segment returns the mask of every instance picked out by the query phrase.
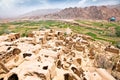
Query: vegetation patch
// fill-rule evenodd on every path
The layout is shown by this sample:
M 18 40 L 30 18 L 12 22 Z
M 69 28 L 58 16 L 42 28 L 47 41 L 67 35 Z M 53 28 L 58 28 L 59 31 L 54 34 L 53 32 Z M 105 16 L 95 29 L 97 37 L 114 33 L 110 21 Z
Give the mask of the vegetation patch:
M 97 38 L 97 35 L 91 32 L 90 32 L 86 33 L 86 34 L 94 38 Z
M 19 22 L 15 21 L 15 22 L 4 23 L 0 23 L 0 35 L 4 34 L 8 34 L 13 32 L 18 33 L 19 33 L 23 36 L 26 36 L 27 34 L 28 33 L 35 30 L 40 30 L 53 28 L 58 29 L 56 28 L 60 29 L 58 28 L 63 29 L 65 29 L 69 27 L 74 33 L 79 33 L 88 35 L 94 38 L 94 39 L 108 41 L 108 42 L 112 42 L 113 44 L 118 46 L 118 47 L 120 46 L 116 44 L 119 44 L 116 42 L 120 41 L 120 25 L 119 27 L 120 23 L 116 22 L 108 22 L 100 21 L 102 22 L 93 21 L 81 20 L 77 20 L 77 22 L 90 26 L 91 26 L 93 27 L 88 27 L 76 25 L 64 22 L 51 20 L 41 20 L 39 21 L 25 21 Z M 12 28 L 9 27 L 12 26 Z
M 118 26 L 115 28 L 116 32 L 116 36 L 119 37 L 120 37 L 120 26 Z

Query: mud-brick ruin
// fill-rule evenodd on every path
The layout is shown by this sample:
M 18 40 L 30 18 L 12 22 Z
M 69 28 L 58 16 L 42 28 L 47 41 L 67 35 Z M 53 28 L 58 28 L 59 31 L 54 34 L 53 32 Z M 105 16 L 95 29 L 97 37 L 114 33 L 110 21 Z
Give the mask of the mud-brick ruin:
M 31 32 L 33 33 L 29 33 L 27 37 L 20 37 L 20 34 L 16 33 L 14 33 L 7 35 L 0 36 L 0 80 L 120 80 L 120 53 L 119 49 L 116 48 L 109 44 L 109 43 L 101 41 L 96 41 L 89 36 L 78 34 L 72 33 L 72 31 L 67 29 L 68 30 L 63 31 L 57 30 L 50 30 L 46 29 L 48 30 L 36 31 Z

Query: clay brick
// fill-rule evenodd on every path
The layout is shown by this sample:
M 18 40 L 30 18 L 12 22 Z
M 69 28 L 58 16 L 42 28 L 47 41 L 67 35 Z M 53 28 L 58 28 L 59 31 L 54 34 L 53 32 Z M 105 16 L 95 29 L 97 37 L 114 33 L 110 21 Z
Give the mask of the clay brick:
M 106 51 L 114 53 L 119 54 L 119 49 L 112 48 L 108 47 L 106 47 L 105 50 Z
M 62 66 L 61 62 L 62 61 L 58 60 L 56 62 L 57 69 L 58 67 L 60 69 Z
M 5 65 L 1 62 L 0 61 L 0 66 L 5 72 L 9 72 L 9 71 Z
M 32 54 L 28 53 L 24 53 L 23 56 L 23 58 L 32 56 Z
M 17 48 L 14 48 L 13 51 L 13 55 L 17 55 L 21 53 L 21 50 Z
M 32 33 L 28 33 L 27 37 L 34 37 L 34 34 Z
M 81 36 L 84 40 L 93 40 L 91 36 L 88 36 L 85 35 Z
M 44 36 L 41 40 L 42 44 L 45 44 L 47 42 L 45 37 Z
M 71 69 L 74 73 L 75 74 L 79 77 L 84 74 L 82 73 L 84 72 L 82 68 L 78 69 L 76 67 L 72 66 Z
M 51 33 L 55 33 L 55 30 L 51 29 L 50 32 Z
M 84 53 L 85 49 L 84 47 L 79 45 L 75 45 L 76 50 L 79 51 L 83 51 Z
M 58 38 L 56 39 L 60 40 L 64 40 L 66 38 L 62 35 L 56 37 Z
M 71 65 L 71 63 L 65 62 L 62 64 L 62 68 L 65 70 L 68 70 Z
M 10 35 L 9 33 L 8 39 L 9 37 L 9 41 L 13 41 L 20 38 L 20 34 L 18 33 L 11 33 Z
M 64 74 L 64 80 L 77 80 L 72 74 L 68 73 Z
M 20 38 L 20 34 L 18 33 L 15 34 L 16 39 L 19 39 Z
M 61 41 L 56 41 L 55 44 L 58 48 L 58 46 L 63 46 L 63 42 Z
M 119 60 L 116 65 L 116 71 L 120 72 L 120 60 Z
M 93 48 L 91 48 L 88 55 L 90 59 L 94 59 L 95 53 Z
M 80 66 L 82 62 L 81 58 L 76 58 L 74 59 L 73 60 L 73 64 L 77 66 Z
M 71 50 L 69 48 L 65 47 L 61 50 L 66 54 L 68 54 Z
M 58 32 L 57 35 L 59 36 L 64 34 L 62 32 Z

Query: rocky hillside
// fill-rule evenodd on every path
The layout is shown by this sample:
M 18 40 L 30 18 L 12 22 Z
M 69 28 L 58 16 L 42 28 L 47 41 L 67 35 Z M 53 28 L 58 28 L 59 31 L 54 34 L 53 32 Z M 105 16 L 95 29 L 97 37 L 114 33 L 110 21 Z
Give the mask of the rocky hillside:
M 120 10 L 120 4 L 117 5 L 107 6 L 111 8 L 116 8 Z
M 23 18 L 32 18 L 39 17 L 44 15 L 56 13 L 60 11 L 60 9 L 37 9 L 39 10 L 35 10 L 27 13 L 20 16 L 18 17 Z
M 53 13 L 49 12 L 45 13 L 47 11 L 43 11 L 41 12 L 45 14 L 40 15 L 42 14 L 40 12 L 42 11 L 35 11 L 28 13 L 30 14 L 24 15 L 25 20 L 26 18 L 29 19 L 86 19 L 101 20 L 109 20 L 107 19 L 113 16 L 117 18 L 117 20 L 120 20 L 120 5 L 110 5 L 108 6 L 93 6 L 81 8 L 79 7 L 80 8 L 76 7 L 72 8 L 73 7 L 63 9 L 63 10 L 56 11 L 55 13 L 51 12 Z
M 102 20 L 104 19 L 105 20 L 113 16 L 115 16 L 119 21 L 120 19 L 120 9 L 119 11 L 120 6 L 112 6 L 114 7 L 110 6 L 109 7 L 107 6 L 89 6 L 91 7 L 80 8 L 74 7 L 76 8 L 67 8 L 59 12 L 59 13 L 47 15 L 43 17 L 52 18 L 58 18 L 62 19 L 60 18 L 65 19 L 99 19 L 97 20 L 101 19 L 99 20 L 103 19 Z

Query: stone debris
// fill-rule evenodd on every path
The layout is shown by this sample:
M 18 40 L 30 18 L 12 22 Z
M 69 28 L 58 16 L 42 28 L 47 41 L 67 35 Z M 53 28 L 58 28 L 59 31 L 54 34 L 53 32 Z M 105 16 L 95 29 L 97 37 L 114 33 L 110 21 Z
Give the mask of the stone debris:
M 28 34 L 27 37 L 20 37 L 20 34 L 16 33 L 14 33 L 0 37 L 0 43 L 1 41 L 0 48 L 0 80 L 111 80 L 120 79 L 120 76 L 117 74 L 120 74 L 120 60 L 113 57 L 120 55 L 119 51 L 120 50 L 113 47 L 107 47 L 107 45 L 97 41 L 94 41 L 90 36 L 86 36 L 86 35 L 72 33 L 72 32 L 68 27 L 66 31 L 59 31 L 51 29 L 39 31 L 32 31 L 34 32 Z M 4 39 L 2 41 L 1 37 L 2 38 Z M 112 54 L 115 53 L 117 54 Z

